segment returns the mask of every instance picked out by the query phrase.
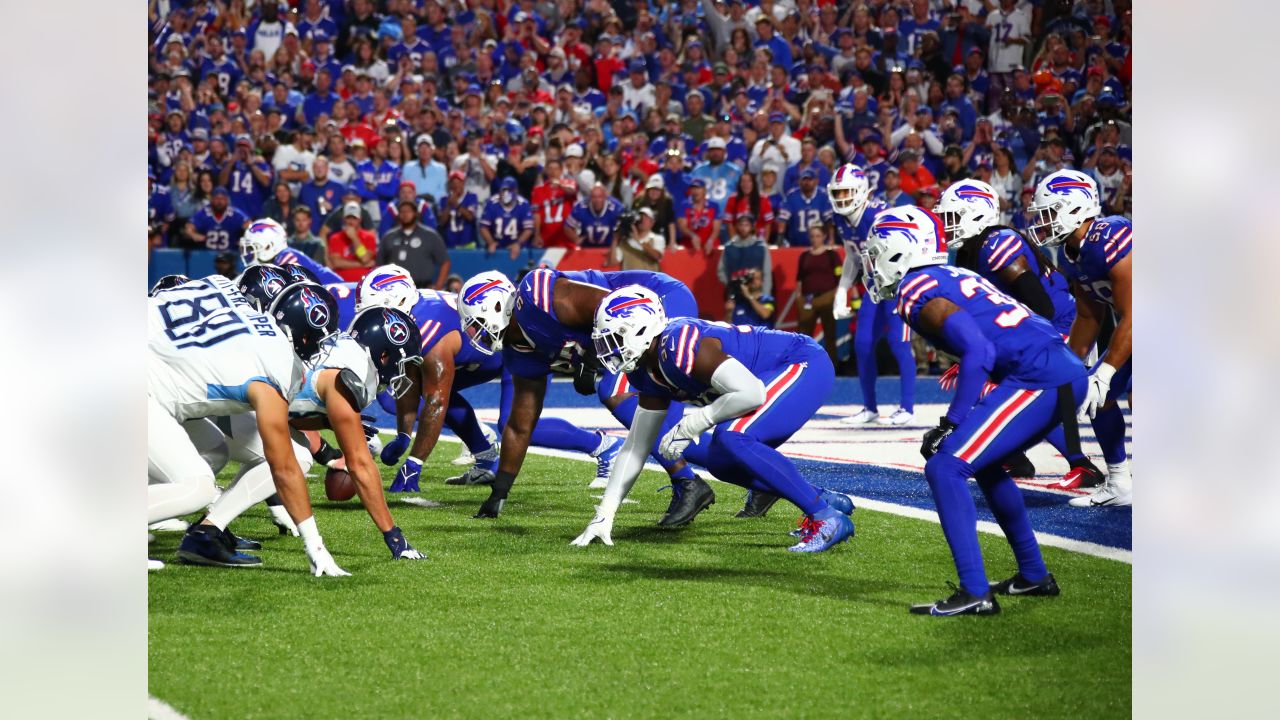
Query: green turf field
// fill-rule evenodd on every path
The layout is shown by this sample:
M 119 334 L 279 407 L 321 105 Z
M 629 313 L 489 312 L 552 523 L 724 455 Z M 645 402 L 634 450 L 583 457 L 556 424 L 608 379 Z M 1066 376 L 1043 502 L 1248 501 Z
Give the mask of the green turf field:
M 429 561 L 395 563 L 360 504 L 317 502 L 317 520 L 329 548 L 352 578 L 312 579 L 298 538 L 278 538 L 261 505 L 231 526 L 238 534 L 267 540 L 260 569 L 225 570 L 177 565 L 149 575 L 150 693 L 192 718 L 700 717 L 1117 717 L 1130 715 L 1131 566 L 1047 547 L 1045 557 L 1064 590 L 1059 599 L 1009 598 L 1000 617 L 941 619 L 908 615 L 907 605 L 945 596 L 954 573 L 939 527 L 932 523 L 859 509 L 855 539 L 823 555 L 800 556 L 785 552 L 797 513 L 781 502 L 764 520 L 734 520 L 745 491 L 717 483 L 718 502 L 683 531 L 651 528 L 668 502 L 664 477 L 647 471 L 615 523 L 614 546 L 569 547 L 593 514 L 588 463 L 530 455 L 502 518 L 494 522 L 469 519 L 488 489 L 443 486 L 454 445 L 445 445 L 423 474 L 424 497 L 442 502 L 441 508 L 412 507 L 393 500 L 392 512 L 412 543 L 429 555 Z M 1005 578 L 1015 567 L 1002 537 L 982 536 L 991 577 Z M 161 533 L 150 554 L 170 562 L 181 536 Z M 323 483 L 315 480 L 312 498 L 323 498 Z

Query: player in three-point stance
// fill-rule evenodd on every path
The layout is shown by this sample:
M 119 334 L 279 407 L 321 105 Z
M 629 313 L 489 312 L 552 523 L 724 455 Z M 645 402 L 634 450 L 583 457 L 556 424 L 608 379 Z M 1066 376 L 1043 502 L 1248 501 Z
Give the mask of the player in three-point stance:
M 1037 246 L 1013 228 L 1000 225 L 999 197 L 990 185 L 980 180 L 965 180 L 952 184 L 943 194 L 936 209 L 942 221 L 949 249 L 957 252 L 956 265 L 980 274 L 1002 292 L 1019 301 L 1048 321 L 1066 338 L 1076 316 L 1075 302 L 1068 281 Z M 1101 485 L 1105 478 L 1081 450 L 1074 405 L 1064 401 L 1060 407 L 1063 414 L 1062 425 L 1051 432 L 1047 440 L 1070 463 L 1070 469 L 1055 486 L 1066 490 Z M 1005 467 L 1016 477 L 1034 476 L 1034 468 L 1022 453 L 1005 460 Z M 938 382 L 944 389 L 953 390 L 960 367 L 954 364 Z
M 1097 185 L 1089 175 L 1073 170 L 1061 170 L 1046 177 L 1039 185 L 1029 210 L 1033 219 L 1032 229 L 1038 241 L 1047 246 L 1062 245 L 1059 267 L 1073 285 L 1077 314 L 1070 331 L 1069 346 L 1081 358 L 1087 357 L 1097 341 L 1106 312 L 1118 315 L 1106 352 L 1091 372 L 1088 396 L 1081 411 L 1093 419 L 1093 426 L 1107 464 L 1107 483 L 1091 495 L 1070 500 L 1072 507 L 1128 506 L 1132 504 L 1132 484 L 1125 441 L 1126 425 L 1118 401 L 1131 387 L 1132 313 L 1132 222 L 1121 216 L 1102 217 Z
M 894 302 L 896 311 L 911 327 L 939 347 L 961 358 L 956 393 L 942 420 L 924 438 L 925 473 L 961 584 L 949 598 L 910 608 L 913 613 L 944 616 L 968 614 L 986 615 L 1000 612 L 995 594 L 1057 595 L 1058 585 L 1045 566 L 1018 487 L 1001 463 L 1004 458 L 1037 443 L 1060 422 L 1059 388 L 1067 385 L 1076 403 L 1084 400 L 1088 386 L 1087 371 L 1050 322 L 1001 292 L 974 272 L 946 265 L 947 251 L 942 223 L 934 214 L 912 205 L 883 210 L 875 219 L 862 256 L 869 291 L 879 302 Z M 1016 576 L 989 586 L 978 541 L 976 507 L 966 483 L 975 477 L 1011 547 L 1019 568 Z M 988 379 L 997 385 L 984 396 L 981 392 Z
M 848 497 L 817 488 L 803 479 L 793 464 L 776 450 L 822 406 L 834 383 L 834 368 L 823 347 L 807 336 L 747 326 L 733 326 L 686 317 L 668 321 L 659 297 L 646 287 L 628 286 L 607 295 L 596 312 L 592 338 L 599 361 L 612 372 L 623 372 L 639 393 L 639 407 L 594 519 L 573 544 L 586 545 L 597 537 L 610 546 L 615 513 L 642 468 L 649 449 L 656 439 L 663 457 L 679 458 L 691 444 L 705 445 L 703 463 L 717 478 L 788 499 L 804 512 L 799 542 L 789 549 L 794 552 L 819 553 L 853 536 L 852 503 Z M 662 435 L 663 426 L 672 400 L 698 406 Z

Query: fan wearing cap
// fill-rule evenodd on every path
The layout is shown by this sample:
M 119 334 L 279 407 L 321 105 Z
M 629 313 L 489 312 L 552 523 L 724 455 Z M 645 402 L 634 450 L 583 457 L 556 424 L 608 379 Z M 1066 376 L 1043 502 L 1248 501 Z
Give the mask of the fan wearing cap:
M 423 131 L 415 140 L 416 159 L 405 164 L 401 172 L 401 179 L 410 181 L 415 185 L 417 197 L 428 201 L 433 204 L 445 195 L 447 170 L 443 164 L 434 158 L 435 144 L 431 134 Z
M 788 167 L 799 162 L 801 157 L 801 142 L 789 134 L 787 116 L 781 112 L 775 112 L 768 115 L 769 125 L 767 134 L 756 142 L 751 153 L 749 167 L 754 172 L 768 162 L 776 162 Z
M 667 194 L 663 177 L 659 174 L 651 174 L 646 181 L 642 191 L 636 195 L 632 205 L 634 210 L 647 209 L 651 210 L 654 216 L 653 231 L 659 234 L 664 239 L 664 247 L 673 247 L 675 243 L 677 226 L 674 206 L 671 197 Z
M 231 203 L 251 217 L 261 216 L 262 207 L 272 187 L 272 168 L 261 155 L 254 153 L 253 142 L 248 134 L 237 135 L 235 143 L 235 152 L 231 161 L 222 166 L 218 179 L 218 185 L 229 188 Z
M 711 254 L 718 243 L 721 232 L 721 226 L 718 209 L 708 202 L 706 181 L 702 178 L 692 178 L 689 182 L 689 200 L 678 219 L 678 244 L 691 246 L 695 252 Z
M 190 137 L 185 129 L 185 115 L 181 109 L 174 108 L 165 113 L 164 128 L 155 141 L 156 158 L 162 168 L 167 168 L 173 164 L 181 150 L 188 144 Z
M 635 58 L 629 63 L 627 80 L 622 84 L 623 92 L 623 106 L 633 110 L 642 117 L 651 108 L 655 106 L 656 100 L 655 87 L 649 82 L 647 65 L 643 59 Z
M 441 229 L 447 247 L 472 249 L 476 246 L 477 234 L 476 221 L 480 210 L 477 196 L 466 189 L 466 175 L 457 169 L 449 173 L 447 184 L 448 196 L 442 201 L 438 225 Z
M 818 173 L 812 168 L 805 168 L 799 174 L 799 186 L 788 192 L 776 214 L 776 234 L 782 243 L 794 247 L 806 247 L 809 243 L 808 233 L 810 227 L 817 224 L 827 227 L 829 237 L 833 214 L 831 203 L 826 193 L 818 191 Z
M 690 174 L 691 178 L 702 179 L 706 184 L 708 202 L 716 208 L 718 214 L 723 214 L 726 202 L 736 186 L 743 169 L 738 164 L 726 161 L 727 153 L 725 141 L 719 137 L 710 137 L 705 144 L 704 161 L 694 168 Z
M 230 204 L 230 195 L 226 188 L 219 186 L 214 189 L 208 205 L 197 212 L 186 225 L 184 233 L 187 239 L 194 247 L 218 251 L 234 250 L 239 247 L 239 241 L 251 219 L 245 213 Z
M 362 214 L 360 205 L 355 202 L 347 202 L 343 207 L 343 228 L 327 238 L 327 264 L 346 282 L 357 282 L 374 267 L 378 248 L 377 239 L 373 232 L 361 227 Z
M 519 195 L 517 179 L 509 176 L 500 180 L 498 193 L 491 197 L 485 205 L 479 225 L 480 237 L 489 253 L 495 253 L 499 247 L 507 248 L 511 259 L 517 258 L 521 250 L 532 237 L 534 229 L 533 211 L 529 202 Z
M 614 235 L 609 257 L 619 259 L 622 271 L 637 270 L 659 272 L 660 262 L 665 252 L 666 242 L 662 235 L 654 231 L 655 213 L 651 207 L 641 207 L 638 211 L 623 216 L 619 221 L 618 231 Z

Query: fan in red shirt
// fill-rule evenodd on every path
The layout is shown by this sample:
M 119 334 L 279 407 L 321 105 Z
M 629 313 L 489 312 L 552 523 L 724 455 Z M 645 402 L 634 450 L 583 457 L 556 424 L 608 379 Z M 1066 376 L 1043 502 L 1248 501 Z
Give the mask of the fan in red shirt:
M 377 250 L 377 239 L 373 232 L 361 228 L 361 208 L 357 202 L 349 202 L 344 206 L 343 228 L 330 235 L 327 240 L 327 260 L 330 267 L 347 282 L 359 282 L 375 265 Z
M 756 220 L 757 234 L 768 243 L 770 239 L 774 223 L 774 215 L 769 197 L 760 195 L 753 175 L 745 171 L 739 178 L 738 185 L 735 192 L 726 202 L 722 219 L 732 227 L 737 215 L 745 212 L 751 214 Z
M 718 242 L 720 231 L 720 223 L 715 206 L 707 203 L 706 181 L 699 177 L 691 180 L 689 184 L 690 201 L 678 223 L 680 231 L 677 237 L 677 244 L 682 245 L 691 244 L 697 251 L 710 254 Z
M 544 248 L 560 247 L 572 249 L 573 245 L 564 233 L 564 224 L 576 200 L 577 186 L 574 181 L 562 177 L 562 162 L 558 159 L 549 159 L 546 164 L 543 183 L 533 188 L 530 198 L 534 214 L 535 234 Z

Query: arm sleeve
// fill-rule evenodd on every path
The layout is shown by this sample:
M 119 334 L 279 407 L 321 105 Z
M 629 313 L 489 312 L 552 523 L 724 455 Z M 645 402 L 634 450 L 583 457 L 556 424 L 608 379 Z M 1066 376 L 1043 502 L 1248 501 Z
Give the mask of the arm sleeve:
M 602 515 L 612 516 L 628 493 L 643 467 L 650 450 L 657 439 L 667 412 L 637 407 L 630 430 L 618 457 L 614 461 L 598 512 Z
M 860 269 L 856 254 L 847 244 L 845 247 L 845 256 L 838 284 L 839 288 L 850 289 L 857 280 Z
M 1053 303 L 1043 285 L 1034 272 L 1026 271 L 1016 277 L 1012 284 L 1013 296 L 1020 301 L 1036 314 L 1045 318 L 1053 318 L 1054 314 Z
M 762 295 L 772 295 L 773 285 L 773 273 L 771 253 L 766 245 L 765 250 L 763 266 L 763 282 Z
M 727 357 L 715 371 L 711 379 L 711 386 L 719 395 L 714 402 L 693 412 L 705 425 L 703 431 L 725 421 L 742 416 L 760 407 L 765 401 L 764 383 L 733 357 Z
M 988 378 L 994 362 L 994 351 L 989 341 L 984 337 L 971 316 L 963 311 L 953 312 L 943 323 L 942 330 L 943 339 L 961 356 L 960 370 L 955 394 L 946 414 L 946 418 L 958 425 L 962 422 L 979 400 L 982 387 Z

